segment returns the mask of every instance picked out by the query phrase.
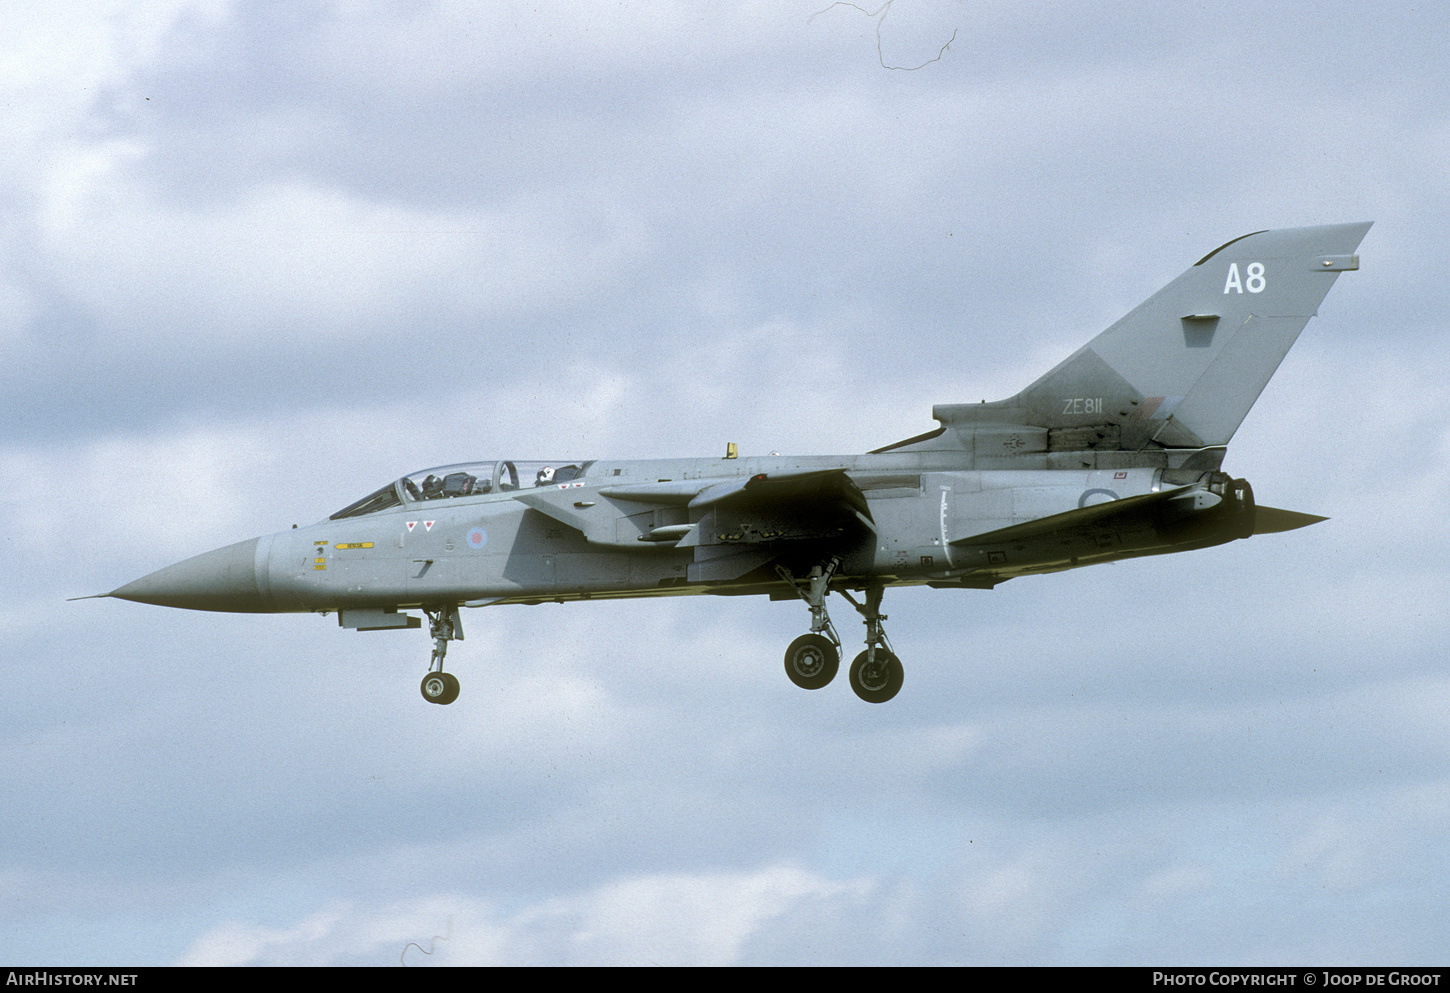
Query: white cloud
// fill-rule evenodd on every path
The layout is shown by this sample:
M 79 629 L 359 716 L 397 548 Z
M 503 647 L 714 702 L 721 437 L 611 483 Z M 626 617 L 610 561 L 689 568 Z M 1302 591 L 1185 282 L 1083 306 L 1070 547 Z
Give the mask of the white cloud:
M 496 313 L 547 298 L 557 303 L 599 287 L 641 251 L 641 233 L 628 215 L 577 193 L 512 202 L 481 210 L 430 211 L 369 200 L 346 191 L 293 182 L 254 188 L 237 200 L 196 207 L 174 206 L 126 175 L 120 163 L 141 153 L 130 145 L 88 149 L 57 167 L 43 213 L 42 244 L 49 275 L 105 323 L 106 336 L 97 345 L 121 351 L 187 346 L 188 353 L 213 351 L 248 358 L 282 349 L 301 335 L 309 344 L 404 333 L 420 319 Z M 144 325 L 133 322 L 136 314 L 150 315 Z
M 394 956 L 405 965 L 727 965 L 737 963 L 751 938 L 804 903 L 857 905 L 873 894 L 867 882 L 836 883 L 796 867 L 780 865 L 754 871 L 652 874 L 621 879 L 572 896 L 552 898 L 509 913 L 473 897 L 435 896 L 386 907 L 333 906 L 312 915 L 293 928 L 271 928 L 234 923 L 218 926 L 195 940 L 176 965 L 384 964 Z
M 138 69 L 181 54 L 169 46 L 179 28 L 189 26 L 218 26 L 232 8 L 229 0 L 79 0 L 59 6 L 39 0 L 19 0 L 0 11 L 0 32 L 8 41 L 0 53 L 0 86 L 35 90 L 58 89 L 62 98 L 89 91 L 88 99 L 93 98 L 95 88 L 121 82 Z
M 0 149 L 0 170 L 12 186 L 19 181 L 21 189 L 49 169 L 54 156 L 75 156 L 77 147 L 98 140 L 91 112 L 109 91 L 124 89 L 140 72 L 192 60 L 205 46 L 201 39 L 225 23 L 231 0 L 79 0 L 61 5 L 30 0 L 20 0 L 0 8 L 0 91 L 0 121 L 4 122 L 7 140 Z
M 330 938 L 343 917 L 343 908 L 334 906 L 310 916 L 291 930 L 230 924 L 214 928 L 196 941 L 175 964 L 181 966 L 213 966 L 228 967 L 259 964 L 301 964 L 289 956 L 297 946 L 311 946 Z
M 312 56 L 318 74 L 333 76 L 344 73 L 349 86 L 396 92 L 459 94 L 524 87 L 566 79 L 607 79 L 626 74 L 698 74 L 703 69 L 776 49 L 786 39 L 806 32 L 805 12 L 749 1 L 706 6 L 667 0 L 643 0 L 593 9 L 560 2 L 535 3 L 525 7 L 483 8 L 463 0 L 430 4 L 426 11 L 405 10 L 391 3 L 332 0 L 329 18 L 323 24 Z M 394 54 L 386 60 L 371 57 L 381 46 Z

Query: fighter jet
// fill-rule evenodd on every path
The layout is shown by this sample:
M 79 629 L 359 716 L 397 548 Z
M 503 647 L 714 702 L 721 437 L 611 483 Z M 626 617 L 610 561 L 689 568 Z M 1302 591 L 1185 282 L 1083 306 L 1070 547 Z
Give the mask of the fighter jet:
M 850 665 L 849 682 L 859 698 L 876 704 L 892 699 L 903 685 L 903 668 L 883 629 L 882 596 L 887 587 L 922 585 L 941 590 L 988 590 L 1011 579 L 1135 557 L 1191 550 L 1312 524 L 1325 518 L 1257 505 L 1250 484 L 1221 471 L 1228 441 L 1340 273 L 1358 269 L 1356 250 L 1370 223 L 1253 232 L 1219 247 L 1010 400 L 933 406 L 936 429 L 859 455 L 739 457 L 733 443 L 722 457 L 633 461 L 499 458 L 416 471 L 386 484 L 312 525 L 248 539 L 169 566 L 100 596 L 194 610 L 336 614 L 341 627 L 363 631 L 420 628 L 425 617 L 434 646 L 421 694 L 431 704 L 449 704 L 459 695 L 459 681 L 443 667 L 450 641 L 463 640 L 462 608 L 631 597 L 756 594 L 805 602 L 811 627 L 785 650 L 785 673 L 799 688 L 821 689 L 838 673 L 842 643 L 826 608 L 830 593 L 840 594 L 865 620 L 865 647 Z

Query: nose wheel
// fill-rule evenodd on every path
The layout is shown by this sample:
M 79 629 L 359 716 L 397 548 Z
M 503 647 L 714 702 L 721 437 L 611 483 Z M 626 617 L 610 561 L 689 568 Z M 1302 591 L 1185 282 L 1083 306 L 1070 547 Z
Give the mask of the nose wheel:
M 445 672 L 429 672 L 423 679 L 420 687 L 424 699 L 430 703 L 446 705 L 454 701 L 460 693 L 460 683 L 453 674 Z

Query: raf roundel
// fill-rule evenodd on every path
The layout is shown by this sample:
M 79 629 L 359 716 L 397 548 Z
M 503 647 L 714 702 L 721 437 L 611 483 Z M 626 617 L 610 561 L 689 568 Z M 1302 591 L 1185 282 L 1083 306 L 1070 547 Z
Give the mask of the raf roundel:
M 485 530 L 476 526 L 468 532 L 467 539 L 469 547 L 476 549 L 484 547 L 487 542 L 487 534 Z

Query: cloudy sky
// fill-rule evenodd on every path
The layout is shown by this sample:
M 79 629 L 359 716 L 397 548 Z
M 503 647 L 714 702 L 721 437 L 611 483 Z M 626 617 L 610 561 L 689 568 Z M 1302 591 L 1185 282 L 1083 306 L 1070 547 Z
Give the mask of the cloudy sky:
M 38 964 L 919 963 L 1441 963 L 1450 958 L 1449 436 L 1444 258 L 1450 219 L 1450 14 L 1430 3 L 897 1 L 877 14 L 824 1 L 495 5 L 457 0 L 11 0 L 0 12 L 0 467 L 0 661 L 0 960 Z M 479 609 L 448 657 L 463 696 L 445 709 L 418 696 L 430 645 L 422 632 L 353 633 L 315 615 L 217 616 L 101 599 L 67 603 L 219 545 L 317 520 L 408 470 L 469 459 L 690 455 L 861 452 L 932 428 L 931 404 L 1009 396 L 1214 247 L 1257 229 L 1366 220 L 1377 224 L 1242 428 L 1225 463 L 1268 504 L 1331 517 L 1314 528 L 1195 553 L 1013 581 L 992 592 L 891 591 L 884 607 L 907 680 L 894 702 L 870 707 L 839 683 L 809 694 L 786 682 L 780 653 L 809 623 L 803 604 L 730 598 Z M 859 638 L 858 619 L 837 600 L 842 636 Z

